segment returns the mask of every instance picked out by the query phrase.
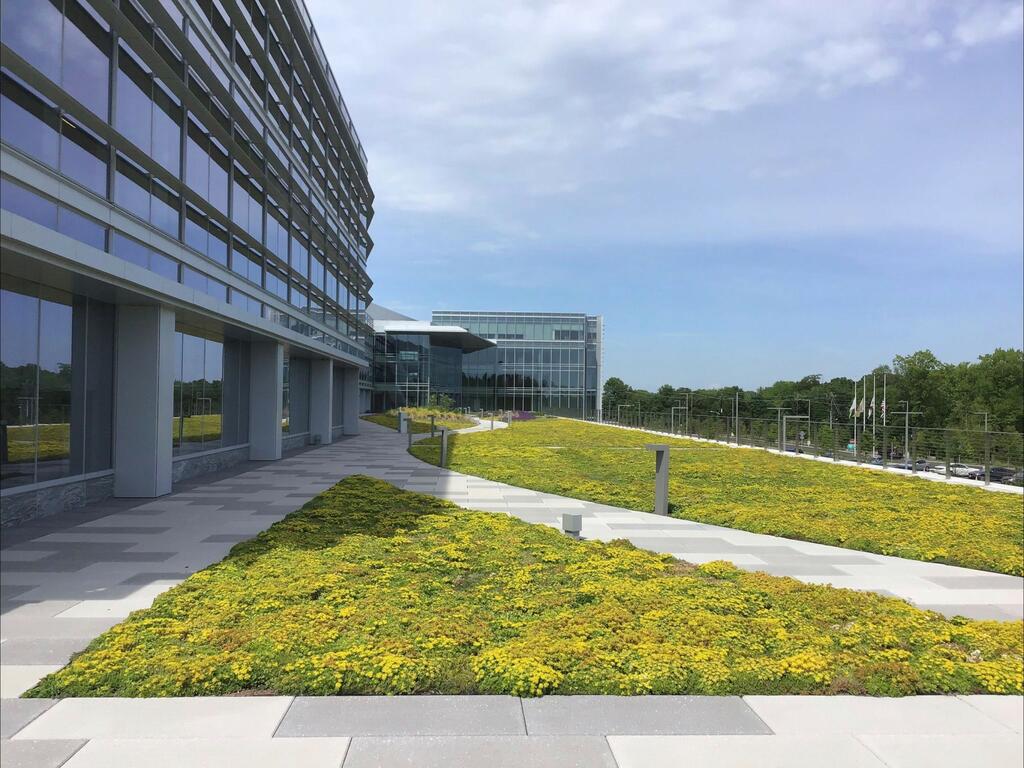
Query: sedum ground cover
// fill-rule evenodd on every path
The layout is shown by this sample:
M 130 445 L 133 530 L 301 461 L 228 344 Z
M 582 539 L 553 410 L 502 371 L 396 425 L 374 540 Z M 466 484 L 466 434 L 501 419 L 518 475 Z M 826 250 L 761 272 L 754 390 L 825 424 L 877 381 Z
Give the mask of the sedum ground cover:
M 663 438 L 638 432 L 562 419 L 540 419 L 505 430 L 453 436 L 450 443 L 450 469 L 541 491 L 639 510 L 653 509 L 653 454 L 642 449 L 645 443 L 669 441 L 672 446 L 669 497 L 673 516 L 739 529 L 920 560 L 940 562 L 1016 575 L 1024 574 L 1024 501 L 1020 496 L 772 454 L 756 449 L 741 449 L 683 439 Z M 412 453 L 427 461 L 438 463 L 437 440 L 415 444 Z
M 344 480 L 253 539 L 237 545 L 223 561 L 197 573 L 98 638 L 63 669 L 42 680 L 28 696 L 167 696 L 267 692 L 301 694 L 495 693 L 533 696 L 545 694 L 647 694 L 862 693 L 885 695 L 950 692 L 1022 692 L 1022 623 L 949 620 L 896 599 L 741 571 L 723 561 L 696 567 L 619 542 L 577 542 L 553 529 L 497 514 L 469 511 L 433 497 L 401 491 L 381 481 L 359 476 Z
M 427 408 L 418 408 L 412 407 L 401 409 L 412 417 L 412 432 L 417 433 L 430 433 L 430 416 L 434 414 L 436 428 L 445 427 L 453 430 L 467 428 L 475 426 L 476 422 L 460 413 Z M 397 431 L 399 422 L 398 410 L 394 409 L 383 413 L 366 415 L 361 418 Z

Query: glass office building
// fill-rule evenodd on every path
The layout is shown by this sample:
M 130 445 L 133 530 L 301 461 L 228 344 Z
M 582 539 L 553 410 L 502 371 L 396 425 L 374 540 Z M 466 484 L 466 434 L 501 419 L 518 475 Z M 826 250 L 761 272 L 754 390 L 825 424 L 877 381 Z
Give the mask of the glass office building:
M 472 408 L 525 411 L 591 418 L 599 415 L 602 407 L 602 369 L 603 317 L 574 313 L 433 311 L 433 324 L 458 326 L 473 334 L 495 342 L 495 347 L 467 354 L 463 360 L 462 405 Z
M 359 373 L 368 371 L 371 338 L 366 317 L 371 282 L 366 272 L 373 198 L 362 146 L 302 0 L 121 0 L 110 4 L 75 0 L 3 0 L 0 24 L 0 256 L 0 490 L 5 524 L 108 495 L 147 497 L 168 493 L 176 480 L 246 459 L 275 459 L 292 446 L 323 442 L 358 429 Z
M 444 326 L 416 320 L 373 304 L 368 310 L 374 330 L 372 370 L 372 410 L 379 412 L 403 406 L 420 407 L 435 404 L 439 398 L 450 401 L 452 407 L 463 407 L 463 364 L 467 355 L 494 347 L 494 343 L 455 326 Z

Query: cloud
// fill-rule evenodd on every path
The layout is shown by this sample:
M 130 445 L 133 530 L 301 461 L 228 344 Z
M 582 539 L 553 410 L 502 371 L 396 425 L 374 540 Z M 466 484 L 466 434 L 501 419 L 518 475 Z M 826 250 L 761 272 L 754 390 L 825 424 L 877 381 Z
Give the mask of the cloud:
M 993 0 L 960 0 L 954 5 L 938 0 L 845 0 L 841 2 L 706 0 L 701 2 L 606 0 L 565 1 L 401 0 L 391 2 L 307 0 L 322 42 L 366 146 L 378 210 L 472 221 L 477 233 L 466 243 L 515 240 L 507 233 L 536 231 L 536 218 L 602 188 L 607 221 L 618 194 L 629 203 L 623 159 L 669 139 L 684 157 L 692 130 L 719 130 L 747 113 L 897 85 L 901 93 L 921 87 L 928 60 L 946 63 L 978 46 L 1020 39 L 1022 3 Z M 741 178 L 794 178 L 807 164 L 797 160 L 790 171 L 743 170 Z
M 961 14 L 952 32 L 953 39 L 964 47 L 969 47 L 1013 37 L 1019 36 L 1024 25 L 1024 6 L 1018 2 L 985 2 L 975 5 L 971 5 L 961 8 Z

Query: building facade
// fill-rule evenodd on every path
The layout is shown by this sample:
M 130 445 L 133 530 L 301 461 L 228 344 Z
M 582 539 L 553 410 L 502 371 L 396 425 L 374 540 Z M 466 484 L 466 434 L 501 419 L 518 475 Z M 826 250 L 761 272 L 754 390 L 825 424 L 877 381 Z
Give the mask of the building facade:
M 466 355 L 463 362 L 462 405 L 471 408 L 528 411 L 589 418 L 599 416 L 602 406 L 603 317 L 574 313 L 433 311 L 433 324 L 458 326 L 475 335 L 493 341 L 496 346 Z
M 0 322 L 0 496 L 5 524 L 106 496 L 149 497 L 168 493 L 177 480 L 247 459 L 274 460 L 286 449 L 358 431 L 360 372 L 368 373 L 369 235 L 373 198 L 362 147 L 302 0 L 124 0 L 91 4 L 83 0 L 3 0 L 0 24 Z

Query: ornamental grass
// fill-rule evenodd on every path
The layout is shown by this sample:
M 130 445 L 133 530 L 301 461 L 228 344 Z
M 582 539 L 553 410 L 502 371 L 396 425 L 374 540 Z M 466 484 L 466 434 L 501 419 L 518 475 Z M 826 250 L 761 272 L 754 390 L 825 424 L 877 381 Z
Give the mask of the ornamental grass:
M 544 419 L 515 425 L 512 429 L 451 436 L 448 468 L 518 486 L 643 511 L 653 510 L 653 454 L 642 449 L 649 442 L 667 442 L 672 446 L 669 488 L 670 514 L 679 518 L 744 530 L 912 559 L 944 563 L 1015 575 L 1024 575 L 1024 499 L 1020 496 L 771 453 L 758 449 L 732 447 L 560 419 Z M 437 439 L 416 444 L 411 451 L 425 461 L 438 463 Z
M 98 638 L 63 669 L 43 679 L 27 696 L 172 696 L 270 692 L 280 694 L 699 694 L 817 694 L 1022 693 L 1022 623 L 951 620 L 896 599 L 741 571 L 724 561 L 694 566 L 620 542 L 579 542 L 550 528 L 498 514 L 469 511 L 432 497 L 398 490 L 381 481 L 359 476 L 347 478 L 253 539 L 235 546 L 223 561 L 197 573 Z
M 361 417 L 365 420 L 397 431 L 399 423 L 399 410 L 405 411 L 411 420 L 413 433 L 430 433 L 430 416 L 435 416 L 435 427 L 439 428 L 443 427 L 453 430 L 468 428 L 477 425 L 474 420 L 460 413 L 429 408 L 415 407 L 410 407 L 399 409 L 393 409 L 383 413 L 366 415 Z

